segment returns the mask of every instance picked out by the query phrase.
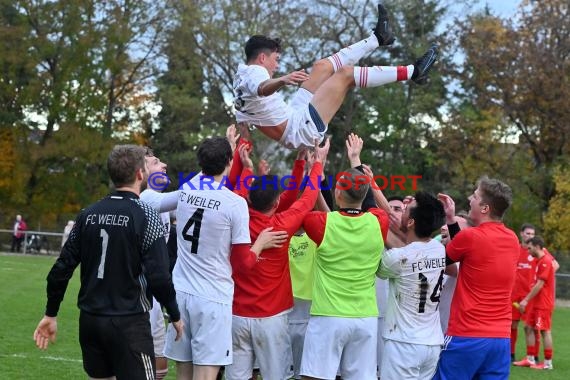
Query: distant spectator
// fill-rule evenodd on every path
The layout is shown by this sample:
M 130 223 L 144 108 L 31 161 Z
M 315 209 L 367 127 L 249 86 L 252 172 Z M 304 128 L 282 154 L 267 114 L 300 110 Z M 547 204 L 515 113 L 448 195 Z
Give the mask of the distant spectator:
M 11 248 L 11 252 L 20 252 L 21 248 L 22 241 L 24 240 L 24 233 L 27 229 L 27 225 L 21 215 L 17 215 L 13 227 L 12 243 Z
M 73 220 L 69 220 L 67 223 L 67 224 L 64 229 L 63 234 L 61 246 L 63 247 L 68 238 L 75 223 Z

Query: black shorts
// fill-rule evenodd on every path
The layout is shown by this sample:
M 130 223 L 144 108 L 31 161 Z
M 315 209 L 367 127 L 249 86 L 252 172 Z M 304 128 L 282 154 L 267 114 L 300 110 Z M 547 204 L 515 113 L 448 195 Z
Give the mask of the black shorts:
M 98 316 L 81 311 L 79 323 L 79 338 L 82 351 L 84 369 L 89 376 L 95 378 L 103 378 L 116 376 L 117 380 L 124 379 L 155 379 L 155 357 L 148 313 L 129 316 Z

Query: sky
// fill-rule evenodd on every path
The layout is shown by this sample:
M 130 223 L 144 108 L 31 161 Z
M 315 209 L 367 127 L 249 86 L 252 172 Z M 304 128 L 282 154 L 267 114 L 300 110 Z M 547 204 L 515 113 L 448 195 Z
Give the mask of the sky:
M 484 1 L 479 1 L 481 8 L 484 7 L 485 3 L 488 3 L 491 9 L 500 16 L 510 16 L 514 14 L 519 5 L 521 1 L 519 0 L 486 0 L 488 1 L 482 0 Z

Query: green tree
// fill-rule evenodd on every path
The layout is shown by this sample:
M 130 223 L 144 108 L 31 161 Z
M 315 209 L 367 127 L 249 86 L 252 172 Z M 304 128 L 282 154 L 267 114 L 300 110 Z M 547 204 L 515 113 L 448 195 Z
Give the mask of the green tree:
M 547 0 L 539 2 L 523 2 L 515 20 L 502 20 L 486 11 L 472 16 L 457 25 L 461 50 L 465 55 L 465 65 L 455 74 L 462 88 L 457 94 L 459 100 L 452 110 L 452 115 L 444 130 L 448 142 L 441 151 L 451 165 L 450 172 L 456 183 L 485 173 L 506 179 L 515 191 L 525 195 L 519 202 L 539 205 L 528 209 L 517 217 L 539 221 L 554 193 L 552 174 L 553 167 L 567 156 L 570 147 L 568 137 L 570 130 L 567 122 L 570 110 L 564 103 L 570 94 L 568 84 L 570 69 L 568 53 L 570 45 L 570 32 L 568 22 L 568 3 L 563 0 Z
M 557 167 L 554 171 L 555 194 L 550 200 L 549 205 L 549 209 L 544 218 L 545 237 L 549 245 L 551 244 L 553 249 L 568 253 L 570 249 L 570 215 L 567 210 L 570 206 L 570 171 L 567 165 Z

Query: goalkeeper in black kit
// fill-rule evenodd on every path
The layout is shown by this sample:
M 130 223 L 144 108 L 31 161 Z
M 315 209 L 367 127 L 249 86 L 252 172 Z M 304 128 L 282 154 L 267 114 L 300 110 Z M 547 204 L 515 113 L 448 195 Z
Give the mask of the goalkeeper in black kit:
M 148 175 L 145 158 L 145 148 L 133 145 L 117 145 L 110 153 L 107 163 L 108 171 L 116 190 L 103 199 L 81 211 L 60 256 L 47 276 L 47 302 L 45 314 L 34 333 L 34 339 L 38 348 L 45 349 L 50 341 L 54 342 L 57 332 L 57 314 L 69 281 L 76 267 L 81 264 L 81 284 L 78 296 L 79 318 L 79 338 L 82 351 L 84 369 L 90 378 L 143 379 L 155 379 L 155 359 L 148 313 L 152 306 L 152 294 L 167 309 L 179 339 L 184 328 L 180 315 L 170 274 L 167 248 L 158 213 L 139 200 L 141 185 L 147 181 Z

